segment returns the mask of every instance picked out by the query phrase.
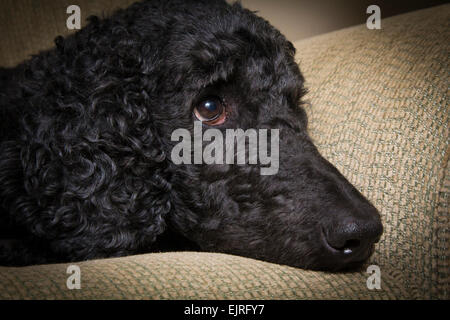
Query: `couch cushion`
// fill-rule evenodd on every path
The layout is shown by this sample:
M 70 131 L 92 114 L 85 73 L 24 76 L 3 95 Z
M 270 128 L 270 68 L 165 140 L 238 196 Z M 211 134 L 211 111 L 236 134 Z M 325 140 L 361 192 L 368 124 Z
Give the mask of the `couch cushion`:
M 312 38 L 296 43 L 298 62 L 305 76 L 310 92 L 306 98 L 311 102 L 307 106 L 310 122 L 310 133 L 321 151 L 344 175 L 368 197 L 381 212 L 385 230 L 372 261 L 380 266 L 382 270 L 396 270 L 404 274 L 404 285 L 414 297 L 449 298 L 449 216 L 448 212 L 449 188 L 449 98 L 448 94 L 449 72 L 450 4 L 382 20 L 382 30 L 370 30 L 362 26 L 354 27 Z
M 382 290 L 368 290 L 366 284 L 368 275 L 364 273 L 344 274 L 333 274 L 303 270 L 225 254 L 188 252 L 173 252 L 139 255 L 122 258 L 95 260 L 75 264 L 80 267 L 81 274 L 80 281 L 81 288 L 69 290 L 66 284 L 68 278 L 67 269 L 70 264 L 47 265 L 17 268 L 0 268 L 0 298 L 5 299 L 176 299 L 354 299 L 392 299 L 398 297 L 408 297 L 408 292 L 397 284 L 396 275 L 382 275 Z

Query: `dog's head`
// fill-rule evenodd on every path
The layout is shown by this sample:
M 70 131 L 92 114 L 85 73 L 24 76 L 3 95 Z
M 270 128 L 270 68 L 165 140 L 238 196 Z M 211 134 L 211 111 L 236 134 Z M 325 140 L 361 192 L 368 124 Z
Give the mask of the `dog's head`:
M 303 77 L 294 59 L 295 48 L 288 40 L 268 23 L 240 6 L 209 2 L 207 6 L 190 4 L 188 8 L 179 8 L 179 21 L 171 24 L 160 63 L 163 69 L 158 92 L 159 99 L 154 118 L 158 121 L 166 154 L 179 155 L 185 162 L 171 161 L 173 211 L 167 221 L 172 228 L 197 244 L 203 250 L 230 253 L 303 268 L 336 270 L 360 263 L 369 257 L 382 232 L 380 216 L 376 208 L 339 173 L 337 169 L 320 155 L 307 133 L 307 117 L 301 106 L 301 99 L 305 92 Z M 247 137 L 246 164 L 237 164 L 237 140 L 231 144 L 236 146 L 232 158 L 226 155 L 230 141 L 226 141 L 228 129 L 253 129 L 258 138 L 256 158 L 257 164 L 249 164 L 251 136 Z M 199 142 L 194 142 L 196 135 L 195 121 L 202 121 L 202 135 L 209 129 L 218 129 Z M 267 141 L 265 153 L 274 162 L 262 164 L 260 149 L 265 146 L 258 142 Z M 224 147 L 211 152 L 211 143 L 219 139 L 218 134 L 222 134 Z M 178 129 L 183 129 L 190 134 L 173 139 L 173 132 Z M 192 144 L 192 148 L 180 151 L 180 140 Z M 204 161 L 207 154 L 214 156 L 213 161 Z M 266 174 L 260 169 L 272 167 Z

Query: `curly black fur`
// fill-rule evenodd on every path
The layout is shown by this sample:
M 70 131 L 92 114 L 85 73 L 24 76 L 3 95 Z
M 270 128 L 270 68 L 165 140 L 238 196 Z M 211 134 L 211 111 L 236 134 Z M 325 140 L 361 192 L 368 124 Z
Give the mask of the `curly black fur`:
M 0 131 L 0 223 L 1 233 L 0 265 L 21 265 L 128 255 L 143 252 L 190 249 L 231 253 L 306 268 L 335 270 L 365 259 L 371 254 L 372 244 L 382 232 L 378 212 L 333 166 L 320 156 L 307 134 L 307 119 L 299 101 L 305 93 L 303 78 L 293 57 L 295 49 L 290 42 L 267 22 L 237 4 L 229 5 L 221 1 L 152 0 L 137 3 L 103 20 L 93 17 L 85 28 L 67 38 L 57 37 L 55 49 L 43 52 L 15 68 L 1 71 L 0 108 L 2 123 Z M 280 167 L 277 175 L 262 177 L 255 165 L 174 165 L 170 157 L 172 147 L 171 134 L 177 128 L 193 129 L 193 102 L 208 94 L 223 97 L 230 111 L 227 122 L 215 128 L 280 128 Z M 366 235 L 373 240 L 356 255 L 346 256 L 339 250 L 351 245 L 348 241 L 332 239 L 337 230 L 346 231 L 345 222 L 357 217 L 365 223 L 356 222 L 355 242 L 363 243 Z M 326 239 L 342 244 L 331 248 Z

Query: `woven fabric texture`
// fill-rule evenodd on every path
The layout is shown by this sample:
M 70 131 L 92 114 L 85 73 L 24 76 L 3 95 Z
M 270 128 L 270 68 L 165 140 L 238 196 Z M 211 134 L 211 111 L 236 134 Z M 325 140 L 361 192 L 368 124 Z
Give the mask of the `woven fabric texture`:
M 370 30 L 362 26 L 354 27 L 305 40 L 297 43 L 298 62 L 305 75 L 310 89 L 308 111 L 310 122 L 310 133 L 324 156 L 328 159 L 380 209 L 382 215 L 385 232 L 373 258 L 382 270 L 396 270 L 404 274 L 404 285 L 413 297 L 449 298 L 449 227 L 448 195 L 449 122 L 450 118 L 449 101 L 450 4 L 398 16 L 382 20 L 382 30 Z
M 95 260 L 76 264 L 81 270 L 81 288 L 69 290 L 67 286 L 67 279 L 71 276 L 67 272 L 68 264 L 47 265 L 17 268 L 0 268 L 0 297 L 4 299 L 177 299 L 350 299 L 394 299 L 400 297 L 409 297 L 408 292 L 398 284 L 399 273 L 382 274 L 382 290 L 369 290 L 366 285 L 368 275 L 364 273 L 334 274 L 302 270 L 241 257 L 216 253 L 174 252 L 139 255 L 122 258 Z
M 449 72 L 450 4 L 382 20 L 382 30 L 368 30 L 364 25 L 346 29 L 297 42 L 297 59 L 306 78 L 309 91 L 306 108 L 310 118 L 310 133 L 324 156 L 337 166 L 346 177 L 381 210 L 385 232 L 369 264 L 379 265 L 381 272 L 381 290 L 368 290 L 366 283 L 369 273 L 361 272 L 335 274 L 307 271 L 225 254 L 185 252 L 151 254 L 76 263 L 81 269 L 81 290 L 69 290 L 66 285 L 68 264 L 62 264 L 14 268 L 0 267 L 0 298 L 7 299 L 123 299 L 409 299 L 449 299 L 450 274 L 449 223 L 450 175 L 449 158 Z M 0 55 L 0 66 L 13 65 L 30 54 L 49 47 L 55 35 L 65 32 L 65 0 L 55 7 L 45 0 L 41 3 L 54 15 L 50 17 L 33 7 L 34 1 L 4 0 L 1 5 L 0 20 L 9 23 L 7 35 L 3 34 Z M 95 5 L 79 0 L 92 13 L 131 1 L 95 1 Z M 15 16 L 16 2 L 24 6 L 21 16 Z

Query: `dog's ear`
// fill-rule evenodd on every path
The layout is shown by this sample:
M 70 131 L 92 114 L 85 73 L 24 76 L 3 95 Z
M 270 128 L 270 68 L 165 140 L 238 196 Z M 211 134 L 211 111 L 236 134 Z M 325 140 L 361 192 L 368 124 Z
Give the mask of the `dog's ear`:
M 16 222 L 27 227 L 33 235 L 51 240 L 58 239 L 57 250 L 71 249 L 71 257 L 100 256 L 118 252 L 135 252 L 139 247 L 151 244 L 166 228 L 165 220 L 171 209 L 171 185 L 166 154 L 163 150 L 158 135 L 144 119 L 146 111 L 130 105 L 130 100 L 128 105 L 122 105 L 123 110 L 97 116 L 95 123 L 73 122 L 62 125 L 62 119 L 53 119 L 54 123 L 48 127 L 52 132 L 40 132 L 33 137 L 14 154 L 20 157 L 21 171 L 23 175 L 19 190 L 14 190 L 15 195 L 13 215 Z M 68 252 L 58 252 L 64 255 Z M 141 116 L 143 123 L 138 120 Z
M 128 34 L 121 28 L 117 28 L 112 39 L 109 33 L 92 31 L 93 26 L 64 39 L 58 39 L 58 49 L 47 55 L 36 56 L 23 66 L 24 70 L 17 85 L 27 96 L 24 100 L 33 107 L 23 109 L 23 114 L 13 114 L 20 126 L 20 134 L 7 136 L 8 141 L 2 141 L 2 161 L 0 165 L 0 182 L 9 188 L 0 187 L 3 208 L 13 217 L 14 223 L 26 229 L 28 234 L 47 240 L 56 255 L 74 260 L 131 253 L 152 243 L 166 228 L 166 218 L 171 209 L 171 182 L 166 155 L 158 129 L 163 121 L 155 118 L 153 110 L 157 104 L 153 98 L 158 79 L 153 72 L 158 63 L 153 63 L 157 56 L 139 34 Z
M 71 88 L 61 100 L 61 86 L 54 86 L 49 92 L 54 95 L 39 99 L 33 112 L 23 119 L 22 136 L 11 143 L 1 158 L 6 160 L 0 170 L 2 186 L 12 186 L 7 196 L 2 196 L 2 201 L 8 201 L 7 210 L 14 219 L 14 223 L 25 227 L 30 234 L 50 241 L 56 254 L 77 259 L 131 253 L 148 246 L 166 229 L 166 218 L 171 208 L 171 183 L 166 156 L 152 111 L 153 104 L 146 89 L 152 86 L 144 74 L 133 71 L 139 66 L 130 62 L 110 60 L 105 61 L 103 77 L 91 72 L 97 63 L 81 56 L 75 63 L 88 63 L 90 67 L 82 68 L 84 81 L 75 81 L 65 73 L 57 79 Z M 28 79 L 22 83 L 31 92 L 38 82 L 46 84 L 45 79 Z
M 85 220 L 99 235 L 95 236 L 101 240 L 98 244 L 99 250 L 106 248 L 112 252 L 134 252 L 142 247 L 149 247 L 166 228 L 166 219 L 171 209 L 171 177 L 169 173 L 167 153 L 164 149 L 163 142 L 152 112 L 152 103 L 147 92 L 143 90 L 145 86 L 136 79 L 127 83 L 121 78 L 109 77 L 108 82 L 100 83 L 90 98 L 90 121 L 77 123 L 70 130 L 78 137 L 74 140 L 61 131 L 65 143 L 60 144 L 61 149 L 57 152 L 63 164 L 61 168 L 64 172 L 64 190 L 62 196 L 67 197 L 74 214 L 86 215 Z M 143 79 L 142 75 L 131 75 Z M 62 202 L 57 206 L 65 206 Z

